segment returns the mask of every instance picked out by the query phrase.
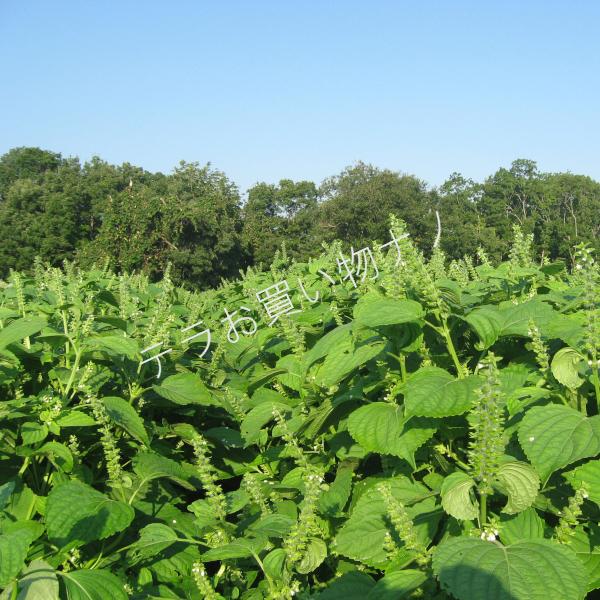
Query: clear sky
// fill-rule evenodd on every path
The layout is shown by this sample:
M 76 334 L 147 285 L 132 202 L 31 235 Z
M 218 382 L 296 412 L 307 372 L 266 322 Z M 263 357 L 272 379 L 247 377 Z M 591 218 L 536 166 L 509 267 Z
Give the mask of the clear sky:
M 565 1 L 444 1 L 220 1 L 72 1 L 0 0 L 0 153 L 19 145 L 37 146 L 86 159 L 96 154 L 113 163 L 127 162 L 168 173 L 181 159 L 213 163 L 245 190 L 257 181 L 277 182 L 281 178 L 321 180 L 360 160 L 418 176 L 437 186 L 454 170 L 479 180 L 518 157 L 536 160 L 543 171 L 570 170 L 600 179 L 600 2 Z

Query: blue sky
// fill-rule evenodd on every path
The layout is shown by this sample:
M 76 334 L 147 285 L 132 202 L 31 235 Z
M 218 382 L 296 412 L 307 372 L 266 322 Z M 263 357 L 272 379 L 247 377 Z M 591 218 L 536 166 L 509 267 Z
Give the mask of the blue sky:
M 125 161 L 168 173 L 181 159 L 211 164 L 225 172 L 244 190 L 258 181 L 276 182 L 282 178 L 322 180 L 358 160 L 416 175 L 437 186 L 454 170 L 479 180 L 517 158 L 532 158 L 546 171 L 570 170 L 600 179 L 600 2 L 483 2 L 285 1 L 207 2 L 106 0 L 102 2 L 0 0 L 0 154 L 15 146 L 34 145 L 87 159 L 96 154 L 115 164 Z

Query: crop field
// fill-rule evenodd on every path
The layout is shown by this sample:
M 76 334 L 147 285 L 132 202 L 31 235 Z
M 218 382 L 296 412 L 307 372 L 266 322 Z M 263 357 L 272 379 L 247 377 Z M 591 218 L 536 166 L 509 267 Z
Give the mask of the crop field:
M 533 260 L 532 239 L 516 228 L 508 261 L 493 265 L 483 253 L 449 262 L 439 249 L 426 259 L 406 234 L 404 221 L 391 217 L 390 232 L 397 245 L 373 249 L 371 269 L 354 278 L 338 275 L 340 243 L 333 243 L 308 263 L 293 262 L 279 251 L 267 272 L 249 270 L 205 293 L 175 287 L 167 271 L 157 284 L 138 274 L 117 275 L 102 266 L 82 270 L 67 262 L 61 270 L 36 262 L 31 276 L 13 272 L 0 285 L 0 599 L 7 600 L 243 599 L 388 600 L 407 598 L 474 600 L 579 600 L 600 587 L 600 380 L 600 270 L 588 246 L 573 248 L 574 264 Z

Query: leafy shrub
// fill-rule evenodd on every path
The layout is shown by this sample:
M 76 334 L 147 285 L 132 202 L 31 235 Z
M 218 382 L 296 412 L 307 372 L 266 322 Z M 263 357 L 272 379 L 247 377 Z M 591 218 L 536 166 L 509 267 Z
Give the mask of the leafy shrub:
M 317 272 L 335 267 L 336 243 L 311 264 L 290 263 L 279 254 L 268 273 L 247 272 L 241 279 L 200 295 L 174 287 L 167 272 L 161 284 L 150 284 L 143 275 L 117 276 L 104 270 L 50 269 L 38 263 L 32 279 L 13 273 L 0 292 L 0 585 L 8 599 L 204 598 L 362 600 L 407 598 L 512 600 L 581 598 L 600 586 L 600 464 L 598 267 L 586 247 L 578 248 L 576 267 L 571 275 L 559 264 L 533 265 L 528 240 L 518 232 L 509 261 L 493 267 L 483 254 L 447 265 L 438 250 L 428 263 L 407 239 L 401 240 L 402 262 L 378 252 L 379 278 L 329 286 Z M 291 299 L 303 311 L 281 318 L 270 328 L 256 301 L 256 292 L 284 278 L 294 283 L 300 278 L 315 303 L 296 291 Z M 259 325 L 257 332 L 228 343 L 221 321 L 224 307 L 233 310 L 241 304 L 252 308 Z M 212 345 L 204 357 L 201 338 L 183 344 L 183 330 L 201 319 L 212 332 Z M 160 379 L 155 360 L 141 366 L 141 350 L 157 343 L 173 350 L 162 358 Z M 392 218 L 392 231 L 401 235 L 404 224 Z

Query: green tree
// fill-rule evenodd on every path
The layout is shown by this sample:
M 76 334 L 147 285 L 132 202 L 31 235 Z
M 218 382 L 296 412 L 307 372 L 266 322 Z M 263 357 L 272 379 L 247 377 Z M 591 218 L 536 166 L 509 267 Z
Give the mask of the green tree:
M 182 162 L 170 177 L 153 179 L 147 183 L 135 184 L 109 198 L 105 205 L 99 234 L 79 255 L 83 262 L 97 261 L 108 257 L 117 270 L 142 270 L 157 279 L 167 266 L 171 262 L 173 279 L 200 288 L 214 286 L 223 278 L 234 276 L 247 262 L 241 244 L 240 200 L 237 188 L 219 171 L 193 163 Z
M 318 203 L 318 194 L 316 186 L 313 182 L 305 181 L 296 182 L 287 179 L 280 181 L 278 185 L 263 183 L 256 184 L 248 191 L 248 198 L 242 210 L 243 226 L 242 236 L 244 245 L 252 256 L 254 262 L 268 265 L 277 249 L 285 242 L 287 251 L 290 256 L 299 260 L 304 260 L 313 255 L 318 247 L 317 233 L 315 227 Z
M 321 194 L 325 200 L 321 205 L 319 226 L 324 240 L 340 239 L 357 247 L 364 247 L 374 240 L 383 241 L 389 240 L 388 219 L 389 213 L 394 213 L 406 221 L 413 239 L 424 248 L 430 249 L 435 237 L 436 223 L 433 200 L 424 182 L 411 175 L 402 174 L 385 169 L 381 170 L 371 165 L 360 162 L 355 165 L 347 168 L 339 175 L 326 180 L 321 187 Z
M 12 149 L 0 158 L 0 200 L 4 199 L 8 190 L 12 183 L 20 179 L 31 179 L 35 181 L 40 181 L 46 171 L 57 169 L 62 161 L 60 154 L 48 151 L 35 147 L 20 147 Z

